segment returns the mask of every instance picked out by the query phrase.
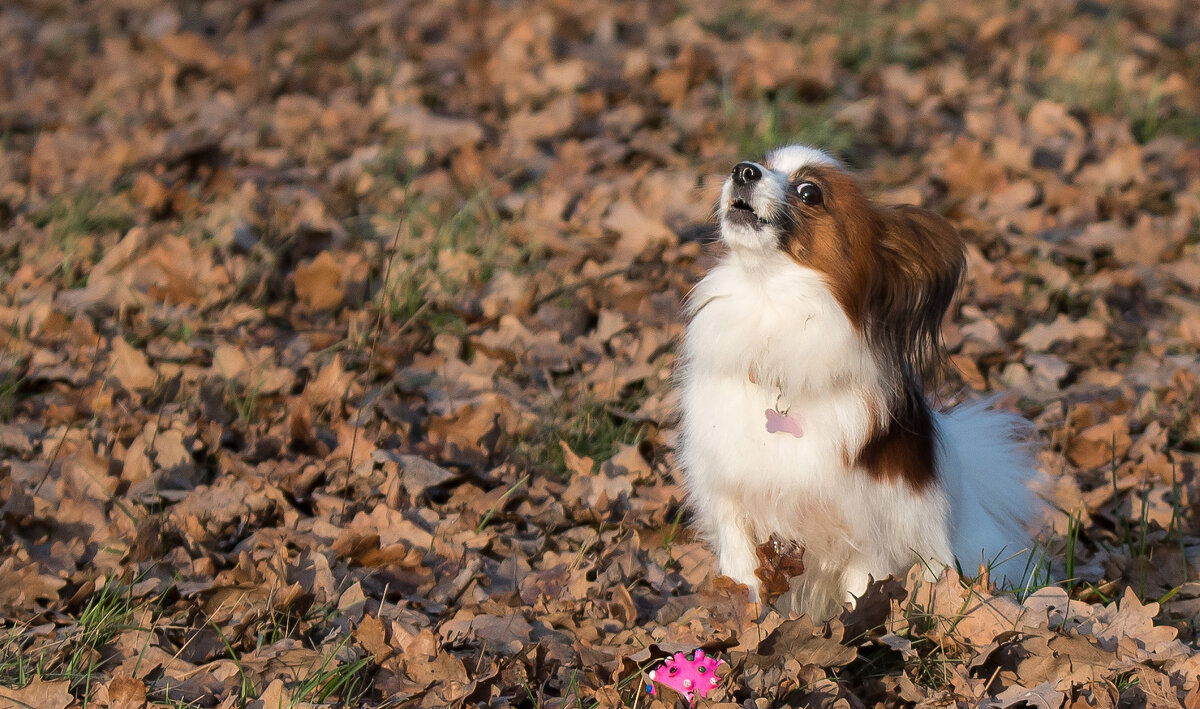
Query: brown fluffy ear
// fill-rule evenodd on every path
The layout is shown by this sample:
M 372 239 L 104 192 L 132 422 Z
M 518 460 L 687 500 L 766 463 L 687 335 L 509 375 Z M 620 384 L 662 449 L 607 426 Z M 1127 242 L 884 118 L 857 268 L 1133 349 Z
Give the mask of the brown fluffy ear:
M 965 245 L 955 228 L 943 217 L 927 210 L 910 206 L 880 209 L 883 226 L 880 243 L 881 269 L 875 280 L 875 292 L 870 300 L 873 324 L 891 351 L 901 355 L 899 364 L 908 368 L 910 374 L 923 378 L 930 376 L 941 355 L 940 329 L 943 316 L 949 307 L 960 282 L 965 266 Z

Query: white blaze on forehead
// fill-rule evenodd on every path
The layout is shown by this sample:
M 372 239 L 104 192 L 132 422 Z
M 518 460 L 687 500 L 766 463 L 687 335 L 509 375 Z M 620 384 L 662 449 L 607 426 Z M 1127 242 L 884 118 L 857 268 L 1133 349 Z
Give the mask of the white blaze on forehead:
M 809 165 L 822 165 L 840 167 L 839 161 L 823 151 L 803 145 L 793 145 L 777 149 L 768 154 L 765 160 L 766 166 L 774 171 L 789 175 L 802 168 Z

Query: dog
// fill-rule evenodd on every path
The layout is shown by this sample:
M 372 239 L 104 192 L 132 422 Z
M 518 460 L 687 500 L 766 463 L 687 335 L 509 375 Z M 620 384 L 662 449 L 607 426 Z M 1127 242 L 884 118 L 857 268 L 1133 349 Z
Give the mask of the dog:
M 752 599 L 759 598 L 756 546 L 774 537 L 802 548 L 804 571 L 793 584 L 800 610 L 828 617 L 866 590 L 870 579 L 903 574 L 920 562 L 931 576 L 956 563 L 968 576 L 986 568 L 991 580 L 1010 586 L 1025 583 L 1035 563 L 1029 523 L 1040 514 L 1042 503 L 1029 487 L 1037 474 L 1029 445 L 1030 425 L 1019 417 L 974 402 L 942 413 L 930 405 L 927 390 L 946 358 L 940 328 L 965 270 L 965 242 L 942 216 L 918 207 L 874 205 L 840 161 L 819 150 L 797 144 L 772 151 L 760 162 L 739 162 L 724 182 L 717 211 L 725 253 L 689 295 L 678 377 L 681 413 L 679 460 L 694 522 L 714 549 L 721 573 L 749 587 Z

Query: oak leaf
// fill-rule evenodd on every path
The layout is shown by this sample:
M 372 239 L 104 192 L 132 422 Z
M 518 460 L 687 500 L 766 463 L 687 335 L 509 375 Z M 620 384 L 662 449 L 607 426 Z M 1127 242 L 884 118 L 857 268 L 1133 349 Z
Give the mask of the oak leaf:
M 35 677 L 29 684 L 19 689 L 11 689 L 0 686 L 0 700 L 7 700 L 14 709 L 22 707 L 35 707 L 39 709 L 63 709 L 74 704 L 75 700 L 69 691 L 70 682 L 66 680 L 52 681 L 46 681 L 39 677 Z

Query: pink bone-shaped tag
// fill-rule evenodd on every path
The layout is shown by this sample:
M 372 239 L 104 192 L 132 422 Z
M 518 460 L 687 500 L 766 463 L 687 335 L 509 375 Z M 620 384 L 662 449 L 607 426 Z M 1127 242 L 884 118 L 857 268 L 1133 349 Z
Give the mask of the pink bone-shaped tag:
M 794 417 L 778 411 L 774 409 L 768 409 L 765 411 L 766 421 L 766 432 L 771 433 L 784 432 L 798 438 L 802 437 L 803 431 L 799 420 Z

